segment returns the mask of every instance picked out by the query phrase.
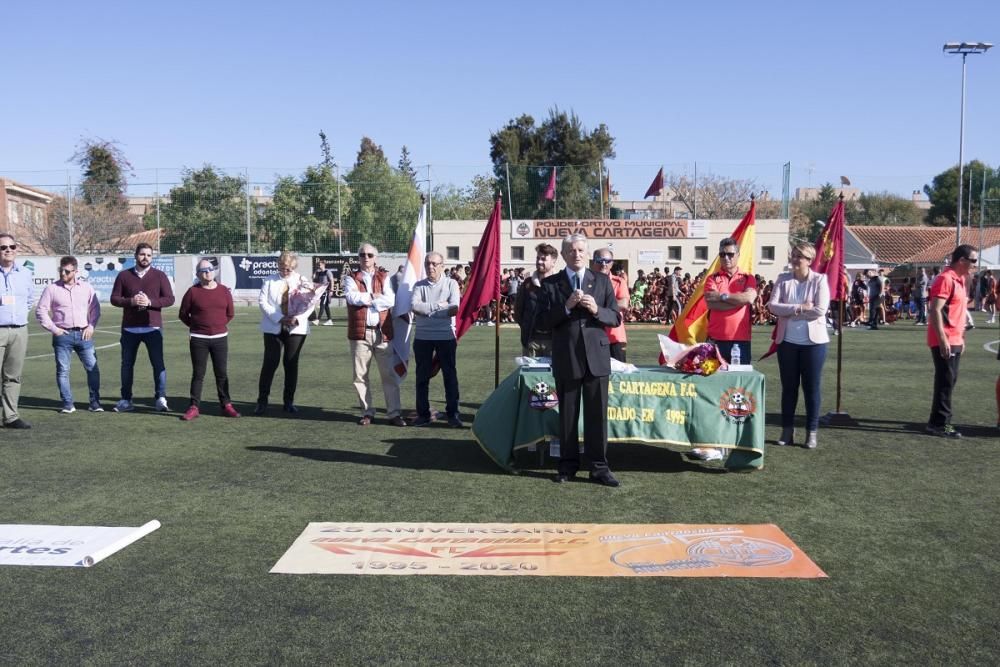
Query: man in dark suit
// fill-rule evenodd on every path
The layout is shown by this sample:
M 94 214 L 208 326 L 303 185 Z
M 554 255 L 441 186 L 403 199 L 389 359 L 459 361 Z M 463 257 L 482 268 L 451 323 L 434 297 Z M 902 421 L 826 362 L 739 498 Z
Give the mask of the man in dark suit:
M 560 459 L 555 482 L 560 483 L 571 480 L 580 468 L 578 423 L 582 397 L 584 408 L 584 439 L 585 453 L 590 464 L 590 480 L 604 485 L 616 487 L 620 484 L 609 470 L 606 458 L 607 428 L 608 380 L 610 373 L 610 344 L 605 328 L 617 326 L 621 321 L 612 283 L 608 276 L 589 270 L 587 238 L 580 233 L 563 238 L 561 253 L 567 268 L 544 280 L 544 327 L 552 331 L 552 363 L 560 410 Z

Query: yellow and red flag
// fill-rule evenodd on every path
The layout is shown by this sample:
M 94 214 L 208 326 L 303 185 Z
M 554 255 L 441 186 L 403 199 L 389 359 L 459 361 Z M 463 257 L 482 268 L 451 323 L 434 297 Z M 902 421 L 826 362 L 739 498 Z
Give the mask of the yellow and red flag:
M 705 286 L 708 277 L 719 271 L 720 263 L 718 255 L 716 255 L 703 278 L 689 298 L 683 310 L 678 317 L 668 335 L 670 339 L 688 345 L 703 342 L 707 339 L 708 321 L 708 309 L 704 297 Z M 731 235 L 740 248 L 738 268 L 741 272 L 754 274 L 755 222 L 756 201 L 751 199 L 750 208 Z

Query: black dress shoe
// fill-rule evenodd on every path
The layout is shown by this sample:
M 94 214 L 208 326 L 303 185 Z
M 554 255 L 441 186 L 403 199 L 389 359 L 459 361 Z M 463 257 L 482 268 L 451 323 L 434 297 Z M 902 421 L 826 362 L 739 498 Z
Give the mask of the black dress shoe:
M 27 422 L 19 418 L 15 420 L 4 425 L 5 428 L 18 429 L 31 429 L 31 425 Z
M 253 413 L 256 416 L 262 416 L 266 413 L 267 409 L 267 402 L 258 402 L 255 407 Z
M 558 473 L 553 477 L 553 481 L 558 484 L 560 484 L 571 481 L 574 477 L 574 475 L 565 473 Z
M 618 487 L 622 484 L 610 473 L 599 476 L 590 475 L 590 481 L 595 483 L 610 487 Z
M 286 413 L 293 414 L 299 414 L 299 409 L 292 403 L 284 403 L 283 409 Z

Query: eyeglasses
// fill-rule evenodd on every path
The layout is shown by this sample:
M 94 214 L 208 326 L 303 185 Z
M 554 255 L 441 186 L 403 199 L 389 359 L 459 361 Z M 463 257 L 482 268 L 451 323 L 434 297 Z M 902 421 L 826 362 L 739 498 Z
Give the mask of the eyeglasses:
M 198 273 L 210 273 L 215 271 L 215 267 L 202 267 L 197 270 Z
M 72 268 L 62 268 L 59 270 L 60 274 L 70 274 L 76 271 L 78 269 Z
M 9 250 L 13 251 L 17 250 L 17 246 L 18 247 L 16 243 L 8 245 L 0 245 L 0 251 L 5 251 Z
M 966 260 L 967 261 L 972 264 L 976 264 L 978 261 L 978 257 L 976 258 L 965 258 Z
M 603 265 L 608 265 L 613 264 L 614 261 L 613 258 L 599 258 L 594 260 L 595 263 Z
M 359 258 L 370 258 L 368 259 L 375 258 L 377 255 L 374 253 L 369 253 L 359 252 L 358 254 Z
M 719 256 L 731 259 L 735 257 L 737 253 L 735 252 L 719 252 Z
M 810 260 L 813 259 L 809 257 L 802 254 L 797 253 L 793 253 L 790 258 L 794 260 L 801 259 Z

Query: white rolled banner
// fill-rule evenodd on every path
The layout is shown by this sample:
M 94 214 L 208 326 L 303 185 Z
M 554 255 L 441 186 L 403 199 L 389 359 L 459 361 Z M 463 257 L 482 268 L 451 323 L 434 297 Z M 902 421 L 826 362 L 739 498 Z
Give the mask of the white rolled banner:
M 85 567 L 90 567 L 104 559 L 147 535 L 161 527 L 160 521 L 154 519 L 137 528 L 132 532 L 118 539 L 112 543 L 104 547 L 97 550 L 81 559 L 81 564 Z

